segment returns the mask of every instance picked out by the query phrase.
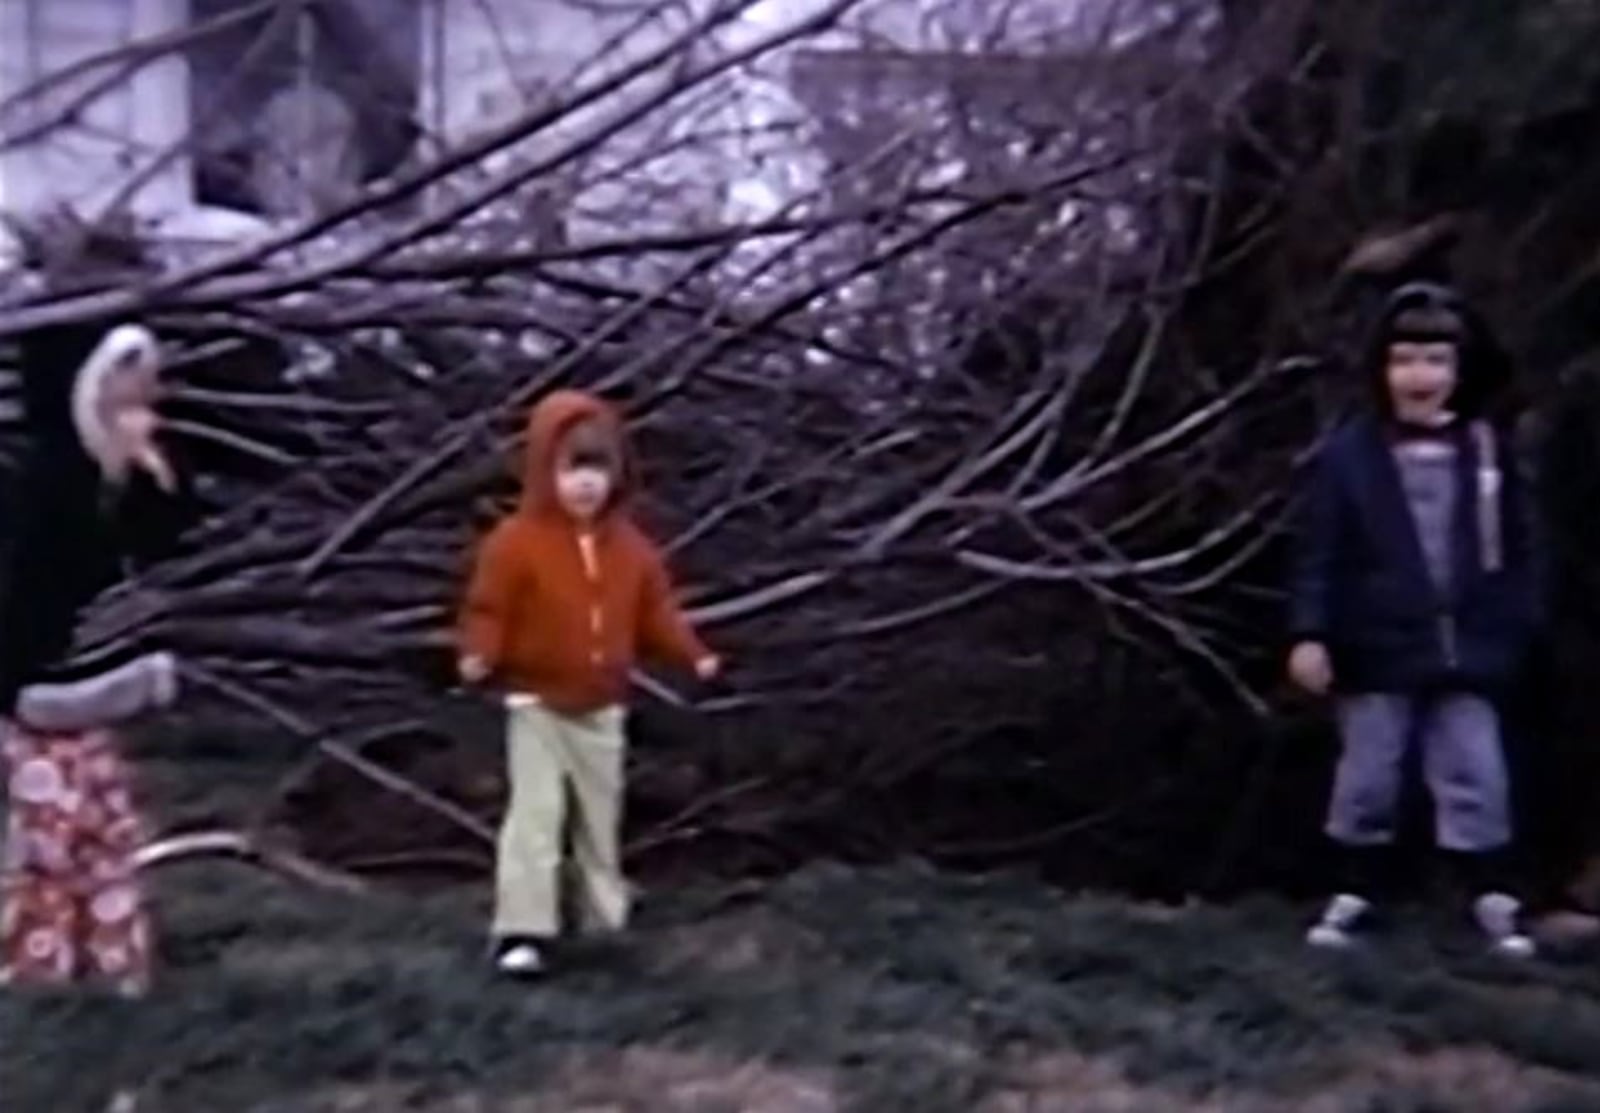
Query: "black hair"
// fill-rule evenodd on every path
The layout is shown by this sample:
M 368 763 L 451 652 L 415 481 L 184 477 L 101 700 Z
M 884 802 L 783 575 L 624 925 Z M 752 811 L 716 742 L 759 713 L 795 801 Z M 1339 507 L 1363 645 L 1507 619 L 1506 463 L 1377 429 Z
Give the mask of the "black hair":
M 1505 399 L 1514 378 L 1512 360 L 1485 320 L 1455 289 L 1438 283 L 1421 281 L 1404 284 L 1388 295 L 1370 336 L 1365 359 L 1376 406 L 1386 415 L 1392 406 L 1386 375 L 1390 348 L 1397 343 L 1452 343 L 1458 351 L 1457 385 L 1450 401 L 1451 408 L 1463 418 L 1471 419 L 1490 415 Z

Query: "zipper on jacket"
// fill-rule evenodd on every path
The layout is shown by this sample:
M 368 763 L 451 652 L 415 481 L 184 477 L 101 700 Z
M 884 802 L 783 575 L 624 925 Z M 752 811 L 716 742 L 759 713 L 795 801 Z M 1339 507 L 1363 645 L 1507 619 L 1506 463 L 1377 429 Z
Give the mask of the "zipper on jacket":
M 590 532 L 581 531 L 577 537 L 581 560 L 587 580 L 591 588 L 589 614 L 589 622 L 592 641 L 590 657 L 591 663 L 598 666 L 603 663 L 603 632 L 604 628 L 603 611 L 599 597 L 600 578 L 595 536 Z
M 1439 616 L 1438 627 L 1442 654 L 1447 668 L 1454 669 L 1459 666 L 1459 654 L 1457 625 L 1455 617 L 1447 613 Z

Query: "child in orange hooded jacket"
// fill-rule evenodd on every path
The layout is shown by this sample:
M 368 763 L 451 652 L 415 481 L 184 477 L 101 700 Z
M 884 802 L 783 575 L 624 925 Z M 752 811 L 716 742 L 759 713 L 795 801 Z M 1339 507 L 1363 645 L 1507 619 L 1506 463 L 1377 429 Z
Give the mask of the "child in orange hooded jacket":
M 545 969 L 542 945 L 560 934 L 561 878 L 569 808 L 581 910 L 585 928 L 617 931 L 626 925 L 630 897 L 621 866 L 625 702 L 631 668 L 638 654 L 690 668 L 703 681 L 716 677 L 721 662 L 697 637 L 681 612 L 661 553 L 626 513 L 634 472 L 617 412 L 600 399 L 580 391 L 562 390 L 549 394 L 530 414 L 520 505 L 493 527 L 478 552 L 460 623 L 460 674 L 471 685 L 493 678 L 507 691 L 510 799 L 498 844 L 494 932 L 497 966 L 508 975 L 533 975 Z

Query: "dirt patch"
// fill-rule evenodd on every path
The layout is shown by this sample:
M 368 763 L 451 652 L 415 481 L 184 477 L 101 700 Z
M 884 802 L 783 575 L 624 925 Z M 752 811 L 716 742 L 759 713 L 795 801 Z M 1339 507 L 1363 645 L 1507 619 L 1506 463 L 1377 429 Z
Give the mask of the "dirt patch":
M 1351 1109 L 1386 1108 L 1399 1099 L 1407 1107 L 1502 1113 L 1533 1108 L 1536 1103 L 1554 1100 L 1600 1100 L 1600 1087 L 1578 1083 L 1551 1070 L 1523 1064 L 1493 1049 L 1470 1048 L 1411 1054 L 1395 1049 L 1366 1051 L 1351 1057 L 1346 1069 L 1329 1078 L 1313 1093 L 1276 1096 L 1231 1094 L 1223 1098 L 1203 1098 L 1129 1080 L 1114 1056 L 1097 1058 L 1062 1050 L 1022 1061 L 1006 1071 L 999 1090 L 978 1107 L 977 1113 L 1037 1113 L 1069 1109 L 1076 1113 L 1349 1113 Z
M 551 1084 L 566 1104 L 550 1106 L 551 1111 L 598 1113 L 614 1110 L 618 1113 L 741 1113 L 758 1109 L 766 1113 L 835 1113 L 841 1106 L 831 1080 L 824 1073 L 784 1070 L 762 1062 L 734 1062 L 704 1053 L 637 1047 L 618 1052 L 577 1058 Z
M 1413 1105 L 1488 1113 L 1530 1109 L 1537 1103 L 1559 1099 L 1583 1098 L 1590 1102 L 1600 1099 L 1600 1087 L 1564 1076 L 1552 1070 L 1519 1062 L 1505 1053 L 1490 1048 L 1454 1048 L 1416 1054 L 1390 1049 L 1359 1054 L 1352 1060 L 1345 1084 L 1298 1107 L 1310 1113 L 1339 1113 L 1387 1098 L 1402 1096 Z
M 657 935 L 649 961 L 653 972 L 664 975 L 680 975 L 694 972 L 726 976 L 752 971 L 820 962 L 826 957 L 825 941 L 802 924 L 769 909 L 750 910 L 738 916 L 673 926 Z
M 395 1085 L 359 1085 L 335 1088 L 253 1107 L 247 1113 L 393 1113 L 404 1110 L 419 1113 L 758 1113 L 838 1113 L 842 1106 L 831 1082 L 825 1075 L 782 1070 L 759 1062 L 734 1062 L 703 1054 L 652 1048 L 576 1055 L 536 1092 L 503 1094 L 430 1092 L 422 1087 Z
M 978 1107 L 975 1113 L 1043 1113 L 1050 1110 L 1071 1110 L 1075 1113 L 1244 1113 L 1236 1097 L 1224 1105 L 1129 1081 L 1114 1058 L 1092 1058 L 1066 1049 L 1022 1060 L 1006 1071 L 1001 1087 Z

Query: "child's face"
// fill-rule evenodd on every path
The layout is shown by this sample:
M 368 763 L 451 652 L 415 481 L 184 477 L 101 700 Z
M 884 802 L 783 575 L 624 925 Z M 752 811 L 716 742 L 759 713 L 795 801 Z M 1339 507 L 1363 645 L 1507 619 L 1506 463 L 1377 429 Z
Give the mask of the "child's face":
M 1389 346 L 1386 375 L 1393 411 L 1397 419 L 1411 424 L 1428 425 L 1439 424 L 1447 418 L 1449 403 L 1458 383 L 1458 357 L 1456 345 L 1447 341 L 1399 341 Z
M 600 422 L 586 420 L 573 427 L 562 440 L 556 458 L 555 490 L 558 502 L 567 514 L 580 521 L 591 521 L 603 513 L 613 499 L 618 487 L 620 451 L 612 432 Z
M 563 462 L 557 469 L 555 486 L 557 498 L 564 511 L 578 521 L 592 521 L 602 513 L 610 501 L 615 486 L 610 473 L 605 467 L 583 462 Z

